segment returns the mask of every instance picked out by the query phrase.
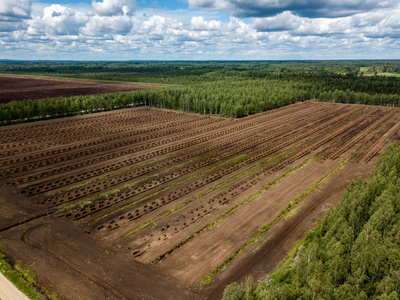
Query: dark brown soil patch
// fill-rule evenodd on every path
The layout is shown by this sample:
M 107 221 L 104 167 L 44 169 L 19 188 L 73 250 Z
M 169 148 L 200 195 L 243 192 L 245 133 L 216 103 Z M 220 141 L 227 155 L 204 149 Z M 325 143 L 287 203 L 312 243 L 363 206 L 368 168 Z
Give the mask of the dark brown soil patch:
M 102 82 L 59 79 L 51 79 L 37 78 L 25 76 L 0 75 L 0 103 L 4 103 L 16 100 L 33 100 L 58 97 L 65 97 L 81 95 L 93 95 L 120 92 L 131 91 L 141 89 L 149 89 L 156 88 L 156 86 L 132 84 Z

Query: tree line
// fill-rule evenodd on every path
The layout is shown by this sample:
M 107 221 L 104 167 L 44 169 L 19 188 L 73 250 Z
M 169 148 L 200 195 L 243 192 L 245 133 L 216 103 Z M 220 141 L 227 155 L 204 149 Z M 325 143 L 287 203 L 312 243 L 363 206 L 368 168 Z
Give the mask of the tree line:
M 5 63 L 0 65 L 0 72 L 5 71 L 35 74 L 59 75 L 67 77 L 113 80 L 142 81 L 172 84 L 164 88 L 94 96 L 77 96 L 66 98 L 57 98 L 34 101 L 14 101 L 0 105 L 0 124 L 7 124 L 109 110 L 142 105 L 206 114 L 215 114 L 223 117 L 238 118 L 305 100 L 333 101 L 340 103 L 350 103 L 391 106 L 400 106 L 400 78 L 380 76 L 364 76 L 356 75 L 351 71 L 358 66 L 353 62 L 240 62 L 140 62 L 132 63 L 80 62 L 61 62 L 57 63 L 41 62 Z M 351 70 L 345 74 L 336 71 Z
M 143 90 L 91 96 L 79 96 L 54 98 L 34 101 L 14 101 L 0 105 L 0 120 L 3 125 L 17 122 L 69 116 L 78 114 L 96 112 L 143 105 L 179 110 L 204 114 L 213 114 L 231 118 L 238 118 L 305 100 L 332 101 L 340 103 L 351 103 L 377 105 L 400 106 L 400 84 L 392 85 L 391 81 L 369 81 L 368 87 L 364 89 L 356 83 L 352 83 L 352 77 L 338 78 L 334 77 L 313 75 L 311 76 L 284 76 L 280 78 L 227 78 L 210 82 L 202 82 L 190 85 L 172 86 L 151 90 Z M 345 89 L 339 89 L 342 80 Z M 400 83 L 397 79 L 394 83 Z

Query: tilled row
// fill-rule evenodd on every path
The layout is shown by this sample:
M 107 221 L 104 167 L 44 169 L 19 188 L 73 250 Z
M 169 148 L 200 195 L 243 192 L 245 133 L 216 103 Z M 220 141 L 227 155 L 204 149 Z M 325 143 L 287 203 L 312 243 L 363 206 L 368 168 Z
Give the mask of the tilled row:
M 257 124 L 264 123 L 281 115 L 276 114 L 272 115 L 266 114 L 259 118 L 253 118 L 245 122 L 235 122 L 236 125 L 232 126 L 228 123 L 219 124 L 185 134 L 148 143 L 139 147 L 129 148 L 105 155 L 96 156 L 92 158 L 71 164 L 65 165 L 48 170 L 44 170 L 41 172 L 23 177 L 23 174 L 19 174 L 18 178 L 9 180 L 8 184 L 13 185 L 19 184 L 59 174 L 110 160 L 116 158 L 127 156 L 124 160 L 116 163 L 110 162 L 103 166 L 92 171 L 87 171 L 83 172 L 81 179 L 84 179 L 99 175 L 136 163 L 167 153 L 179 150 L 229 134 L 252 126 Z M 200 135 L 202 135 L 186 142 L 177 144 L 158 150 L 137 156 L 135 153 L 147 150 L 158 146 L 175 142 L 185 138 Z M 32 166 L 32 169 L 28 168 L 26 165 L 16 169 L 5 170 L 3 176 L 14 174 L 18 172 L 29 173 L 38 166 Z M 133 154 L 137 157 L 131 157 L 130 154 Z M 230 128 L 222 130 L 225 126 Z M 284 116 L 284 111 L 280 114 Z
M 398 119 L 396 123 L 396 124 L 391 127 L 380 139 L 376 141 L 376 142 L 365 155 L 364 160 L 365 163 L 368 163 L 378 152 L 387 142 L 390 138 L 394 136 L 400 129 L 400 122 Z
M 142 208 L 136 208 L 134 212 L 132 211 L 126 213 L 122 216 L 117 217 L 116 219 L 121 219 L 132 220 L 136 219 L 158 207 L 167 204 L 176 199 L 176 195 L 178 194 L 182 196 L 191 191 L 185 188 L 182 188 L 165 197 L 156 200 L 151 203 L 154 205 L 149 205 L 145 204 Z M 317 115 L 312 118 L 309 118 L 305 121 L 295 124 L 274 132 L 258 139 L 258 140 L 251 142 L 250 147 L 269 140 L 282 135 L 288 132 L 306 125 L 311 122 L 318 120 L 322 121 L 329 116 L 334 118 L 334 111 L 329 114 L 322 115 Z M 284 139 L 272 148 L 269 148 L 260 155 L 268 155 L 281 149 L 300 139 L 321 129 L 324 126 L 319 126 L 319 127 L 305 134 L 298 135 L 294 137 Z M 211 182 L 207 177 L 206 180 L 202 180 L 195 182 L 194 187 L 199 188 Z M 101 226 L 101 228 L 106 228 L 113 229 L 119 226 L 116 220 L 112 220 L 109 225 Z M 230 168 L 225 172 L 219 173 L 221 177 L 240 168 L 240 164 L 234 168 Z M 211 177 L 215 177 L 213 174 Z
M 207 184 L 217 180 L 258 160 L 282 149 L 322 129 L 331 125 L 336 121 L 331 120 L 313 129 L 281 141 L 276 146 L 270 146 L 265 149 L 258 152 L 254 153 L 249 157 L 234 164 L 232 164 L 216 172 L 198 180 L 194 184 L 195 190 Z M 75 219 L 79 219 L 98 211 L 140 194 L 148 189 L 162 184 L 168 181 L 163 176 L 159 180 L 142 185 L 112 196 L 106 199 L 99 199 L 96 203 L 83 207 L 73 214 L 69 215 Z M 164 198 L 155 201 L 154 208 L 156 208 L 166 204 L 192 191 L 192 188 L 184 188 L 174 192 Z M 136 217 L 140 217 L 142 214 L 151 211 L 146 206 L 141 209 L 136 209 L 135 214 Z M 343 119 L 349 116 L 352 112 L 350 111 L 334 119 Z M 118 225 L 114 223 L 112 227 Z
M 15 142 L 21 141 L 23 146 L 27 142 L 39 142 L 48 141 L 43 136 L 43 132 L 49 132 L 53 134 L 64 134 L 66 137 L 74 135 L 69 133 L 76 131 L 85 132 L 93 132 L 94 128 L 100 128 L 109 129 L 121 126 L 120 123 L 141 124 L 148 121 L 163 118 L 167 118 L 172 115 L 183 115 L 183 112 L 158 111 L 151 112 L 150 110 L 146 111 L 140 111 L 131 110 L 131 111 L 124 113 L 125 116 L 118 116 L 105 118 L 97 117 L 95 122 L 86 119 L 76 120 L 65 119 L 62 123 L 66 122 L 64 127 L 59 124 L 50 123 L 52 124 L 49 126 L 40 126 L 43 124 L 35 124 L 35 126 L 27 127 L 26 130 L 18 132 L 13 131 L 9 132 L 6 128 L 0 130 L 0 141 L 2 144 L 1 149 L 12 146 L 18 146 L 19 144 Z M 34 141 L 29 141 L 33 137 L 43 137 L 41 138 Z M 5 143 L 14 142 L 15 145 L 8 145 Z M 49 125 L 48 123 L 44 123 L 45 125 Z
M 181 120 L 182 124 L 189 123 L 200 119 L 204 119 L 208 117 L 194 118 L 191 116 L 179 115 L 177 116 L 168 116 L 168 121 L 173 121 L 173 123 L 166 123 L 165 120 L 159 119 L 155 122 L 149 123 L 133 125 L 129 120 L 123 124 L 116 125 L 99 128 L 94 125 L 90 127 L 92 129 L 74 133 L 57 136 L 52 135 L 51 139 L 47 139 L 47 143 L 36 144 L 33 146 L 15 148 L 2 152 L 1 157 L 13 156 L 26 153 L 27 152 L 31 153 L 32 152 L 57 146 L 64 147 L 57 151 L 65 152 L 87 146 L 97 145 L 100 141 L 99 138 L 106 137 L 111 141 L 112 140 L 118 139 L 118 136 L 127 132 L 138 132 L 145 133 L 139 128 L 146 128 L 147 132 L 160 130 L 174 126 L 174 122 L 177 122 Z M 83 143 L 71 145 L 67 147 L 63 146 L 63 145 L 75 143 L 80 141 L 84 141 Z M 44 152 L 40 156 L 45 156 Z
M 41 202 L 42 204 L 51 202 L 52 205 L 56 205 L 74 200 L 127 181 L 131 180 L 135 178 L 164 168 L 168 166 L 185 160 L 195 156 L 200 156 L 206 153 L 220 148 L 232 143 L 244 140 L 244 139 L 255 136 L 260 133 L 264 133 L 264 137 L 248 142 L 246 140 L 244 147 L 238 147 L 230 151 L 224 150 L 227 157 L 244 150 L 269 140 L 292 130 L 298 127 L 306 124 L 312 120 L 323 119 L 322 113 L 325 113 L 325 118 L 328 110 L 320 110 L 317 114 L 317 116 L 312 115 L 307 118 L 307 121 L 303 121 L 295 125 L 289 126 L 285 125 L 283 129 L 278 129 L 281 124 L 287 124 L 288 120 L 282 120 L 271 123 L 268 128 L 260 128 L 246 132 L 237 136 L 215 143 L 207 147 L 203 147 L 194 151 L 190 151 L 184 154 L 179 154 L 162 161 L 147 165 L 143 167 L 97 181 L 90 184 L 74 190 L 68 191 L 60 195 L 52 196 L 48 197 Z M 49 188 L 56 188 L 53 186 L 59 182 L 48 182 Z M 70 180 L 70 178 L 59 179 L 62 181 Z M 38 187 L 29 187 L 33 189 L 38 189 Z M 269 128 L 278 128 L 274 130 L 268 129 Z M 328 111 L 332 111 L 330 107 Z M 58 186 L 62 186 L 60 182 Z
M 22 124 L 15 126 L 9 126 L 2 129 L 2 134 L 5 136 L 10 136 L 14 134 L 22 134 L 27 133 L 28 136 L 32 131 L 43 130 L 50 130 L 54 128 L 69 127 L 80 127 L 86 128 L 89 122 L 93 123 L 98 122 L 104 122 L 104 119 L 110 120 L 122 118 L 127 115 L 137 114 L 139 115 L 149 113 L 153 110 L 148 107 L 137 107 L 133 108 L 121 110 L 111 111 L 101 114 L 92 114 L 86 115 L 81 118 L 65 118 L 52 120 L 51 122 L 45 122 L 37 123 L 33 126 L 30 124 Z M 160 111 L 161 114 L 164 111 Z
M 168 126 L 166 129 L 155 132 L 156 130 L 146 129 L 128 132 L 128 133 L 105 138 L 88 143 L 50 150 L 50 151 L 17 157 L 10 158 L 6 160 L 0 161 L 1 170 L 6 166 L 8 168 L 12 168 L 10 165 L 18 163 L 20 164 L 26 161 L 29 161 L 29 166 L 39 162 L 39 159 L 44 157 L 46 158 L 40 166 L 42 166 L 78 158 L 84 156 L 95 154 L 133 144 L 165 136 L 172 134 L 218 122 L 220 120 L 203 117 L 193 121 L 193 119 L 179 123 L 174 126 Z M 64 155 L 60 156 L 60 154 L 66 152 Z M 81 148 L 85 148 L 83 150 L 79 150 Z M 79 151 L 71 151 L 76 149 Z M 95 146 L 99 144 L 102 146 Z M 175 127 L 171 129 L 169 127 Z
M 122 221 L 122 223 L 137 219 L 147 213 L 171 202 L 177 199 L 176 195 L 182 196 L 191 191 L 186 188 L 181 189 L 173 192 L 167 196 L 153 201 L 150 205 L 146 204 L 122 215 L 108 222 L 108 224 L 100 225 L 97 229 L 107 229 L 111 230 L 119 227 Z M 291 144 L 296 142 L 333 124 L 341 121 L 352 114 L 358 114 L 361 110 L 357 111 L 350 111 L 342 115 L 335 117 L 328 122 L 302 134 L 283 140 L 277 145 L 272 148 L 267 149 L 264 154 L 268 155 L 278 151 L 286 147 Z M 299 158 L 293 153 L 281 163 L 277 163 L 276 166 L 280 169 L 282 168 L 293 160 Z M 209 183 L 209 181 L 200 180 L 194 183 L 195 188 L 199 188 Z M 226 170 L 229 171 L 234 171 L 240 168 L 240 164 L 236 166 L 239 167 L 232 170 Z M 221 172 L 221 177 L 229 173 Z M 326 138 L 322 140 L 326 143 Z M 309 122 L 314 121 L 311 118 Z M 319 142 L 315 144 L 319 146 Z M 297 128 L 301 126 L 296 125 Z M 307 149 L 305 153 L 307 153 Z
M 0 176 L 8 176 L 22 172 L 26 172 L 52 165 L 82 156 L 95 155 L 95 157 L 87 159 L 87 160 L 68 165 L 62 165 L 58 171 L 55 169 L 49 173 L 45 171 L 37 178 L 42 178 L 62 172 L 79 168 L 99 162 L 105 161 L 152 148 L 161 145 L 166 144 L 209 131 L 219 127 L 224 127 L 230 125 L 225 123 L 221 126 L 216 125 L 211 128 L 213 129 L 204 128 L 177 136 L 170 137 L 163 140 L 157 140 L 153 142 L 144 144 L 145 145 L 132 148 L 131 145 L 139 141 L 148 141 L 149 139 L 158 137 L 158 134 L 147 136 L 143 136 L 134 140 L 131 139 L 119 141 L 113 144 L 99 148 L 80 151 L 74 154 L 68 155 L 61 155 L 48 159 L 16 166 L 7 168 L 0 170 Z M 103 152 L 112 149 L 118 149 L 117 151 L 104 155 L 97 155 L 98 152 Z M 172 133 L 167 132 L 159 135 L 167 136 Z M 190 129 L 197 126 L 189 126 L 186 130 Z M 124 146 L 127 146 L 123 149 L 119 149 Z
M 132 244 L 135 248 L 132 253 L 136 258 L 155 246 L 169 238 L 219 207 L 230 202 L 241 193 L 261 180 L 265 176 L 273 173 L 279 170 L 310 153 L 314 150 L 325 144 L 346 131 L 350 127 L 359 125 L 365 116 L 364 114 L 341 128 L 330 133 L 325 137 L 321 139 L 321 135 L 315 135 L 316 141 L 313 142 L 303 150 L 300 149 L 294 153 L 291 153 L 282 160 L 267 167 L 253 175 L 249 179 L 239 182 L 227 191 L 222 192 L 205 202 L 178 217 L 146 235 Z M 106 228 L 110 230 L 118 227 L 117 220 L 111 220 L 107 227 L 103 225 L 103 227 L 99 226 L 98 229 L 102 229 Z M 121 220 L 125 220 L 126 216 L 122 216 Z M 128 216 L 128 218 L 134 219 L 134 216 Z M 368 115 L 373 113 L 369 111 Z
M 393 110 L 389 113 L 385 114 L 364 130 L 360 132 L 350 140 L 348 141 L 329 155 L 326 157 L 333 160 L 337 158 L 343 153 L 349 149 L 358 142 L 374 130 L 385 122 L 395 114 L 397 113 L 397 112 Z

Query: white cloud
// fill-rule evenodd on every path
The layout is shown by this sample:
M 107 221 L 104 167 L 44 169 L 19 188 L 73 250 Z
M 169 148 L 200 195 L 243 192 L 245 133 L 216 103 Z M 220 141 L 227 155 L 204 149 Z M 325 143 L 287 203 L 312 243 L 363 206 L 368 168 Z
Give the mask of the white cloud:
M 26 27 L 24 20 L 31 18 L 32 2 L 31 0 L 0 0 L 0 32 L 11 32 L 17 30 L 25 29 Z
M 3 32 L 12 32 L 18 30 L 23 29 L 25 28 L 24 23 L 20 22 L 12 22 L 0 21 L 0 33 Z
M 346 16 L 326 17 L 302 16 L 295 10 L 282 10 L 270 16 L 244 19 L 234 16 L 238 9 L 268 2 L 270 6 L 273 1 L 227 0 L 206 1 L 202 0 L 189 0 L 192 6 L 216 7 L 220 10 L 232 9 L 230 14 L 206 10 L 183 10 L 177 11 L 154 8 L 139 9 L 133 17 L 136 7 L 136 1 L 118 0 L 99 0 L 92 5 L 52 5 L 36 2 L 23 13 L 11 12 L 11 2 L 0 9 L 3 18 L 0 22 L 0 52 L 3 58 L 10 58 L 62 59 L 66 57 L 73 59 L 220 59 L 312 59 L 369 58 L 400 58 L 400 6 L 385 8 L 375 7 L 376 0 L 365 0 L 376 8 L 369 11 Z M 273 2 L 280 7 L 287 6 L 293 7 L 299 0 L 277 0 Z M 337 0 L 336 6 L 348 4 L 348 0 Z M 321 0 L 315 0 L 318 9 L 322 7 Z M 25 0 L 15 0 L 15 3 L 30 3 Z M 388 0 L 380 6 L 392 4 L 392 0 Z M 11 0 L 0 0 L 3 6 Z M 5 21 L 5 10 L 8 19 L 13 21 Z M 358 0 L 353 5 L 360 5 Z M 334 0 L 327 0 L 328 4 Z
M 51 5 L 51 6 L 44 8 L 43 15 L 42 17 L 39 17 L 29 21 L 28 22 L 29 25 L 27 33 L 35 35 L 75 35 L 79 34 L 80 27 L 86 24 L 88 17 L 84 14 L 74 9 L 69 8 L 56 4 Z
M 212 20 L 207 22 L 208 21 L 205 21 L 203 16 L 196 16 L 191 18 L 191 26 L 193 30 L 195 30 L 214 31 L 220 29 L 221 25 L 221 21 Z
M 250 30 L 250 26 L 238 18 L 232 17 L 230 17 L 230 22 L 229 22 L 227 27 L 228 31 L 233 31 L 237 33 L 238 34 L 245 34 L 249 32 Z
M 30 18 L 31 12 L 31 10 L 32 0 L 1 0 L 0 3 L 0 21 L 11 21 L 21 19 L 26 19 Z
M 337 38 L 345 38 L 349 39 L 357 36 L 381 38 L 387 36 L 400 37 L 400 19 L 397 17 L 400 13 L 400 8 L 395 9 L 390 9 L 378 10 L 341 18 L 304 18 L 296 16 L 289 12 L 285 12 L 274 17 L 264 18 L 255 18 L 254 23 L 256 30 L 264 32 L 271 32 L 275 31 L 288 32 L 293 36 L 307 36 L 322 35 L 337 36 Z
M 198 8 L 218 10 L 231 12 L 234 16 L 241 17 L 268 17 L 277 15 L 285 11 L 291 11 L 296 15 L 313 18 L 318 17 L 340 17 L 352 15 L 377 9 L 394 7 L 398 5 L 398 0 L 388 0 L 384 1 L 378 0 L 213 0 L 188 0 L 189 7 L 194 9 Z
M 264 18 L 256 18 L 254 22 L 256 29 L 260 31 L 280 31 L 293 30 L 297 28 L 301 25 L 301 18 L 292 14 L 290 11 L 286 11 L 276 16 Z
M 92 0 L 92 5 L 98 15 L 103 16 L 111 16 L 125 14 L 132 14 L 136 9 L 136 4 L 137 6 L 136 0 L 103 0 L 103 2 L 97 2 L 96 0 Z
M 132 17 L 126 15 L 116 16 L 106 17 L 108 16 L 99 16 L 95 15 L 97 16 L 93 16 L 81 31 L 84 35 L 93 36 L 103 36 L 109 34 L 115 34 L 124 35 L 128 34 L 131 30 L 133 25 L 133 21 Z
M 183 27 L 182 23 L 175 19 L 165 17 L 157 15 L 153 15 L 146 20 L 142 23 L 139 29 L 139 33 L 143 34 L 145 38 L 152 40 L 163 40 L 167 35 L 168 31 L 176 34 L 176 33 L 181 31 Z
M 189 6 L 189 8 L 193 9 L 200 8 L 209 8 L 217 10 L 221 10 L 224 11 L 232 9 L 233 7 L 230 2 L 231 1 L 225 0 L 188 0 Z

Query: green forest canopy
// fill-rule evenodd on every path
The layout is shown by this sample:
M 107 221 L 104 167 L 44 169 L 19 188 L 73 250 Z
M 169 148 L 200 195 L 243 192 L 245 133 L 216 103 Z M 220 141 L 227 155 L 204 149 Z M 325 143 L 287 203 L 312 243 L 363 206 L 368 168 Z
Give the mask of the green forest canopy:
M 134 106 L 147 105 L 162 108 L 167 108 L 206 114 L 214 114 L 226 117 L 237 118 L 272 109 L 300 101 L 313 99 L 323 101 L 333 101 L 341 103 L 351 103 L 394 106 L 400 106 L 400 78 L 392 76 L 375 76 L 376 69 L 397 72 L 400 61 L 341 61 L 267 62 L 28 62 L 2 61 L 0 65 L 0 73 L 24 74 L 102 80 L 158 83 L 171 84 L 165 88 L 92 96 L 77 96 L 66 98 L 57 98 L 34 101 L 14 101 L 0 105 L 0 121 L 2 125 L 18 122 L 67 116 Z M 368 71 L 372 76 L 365 76 Z

